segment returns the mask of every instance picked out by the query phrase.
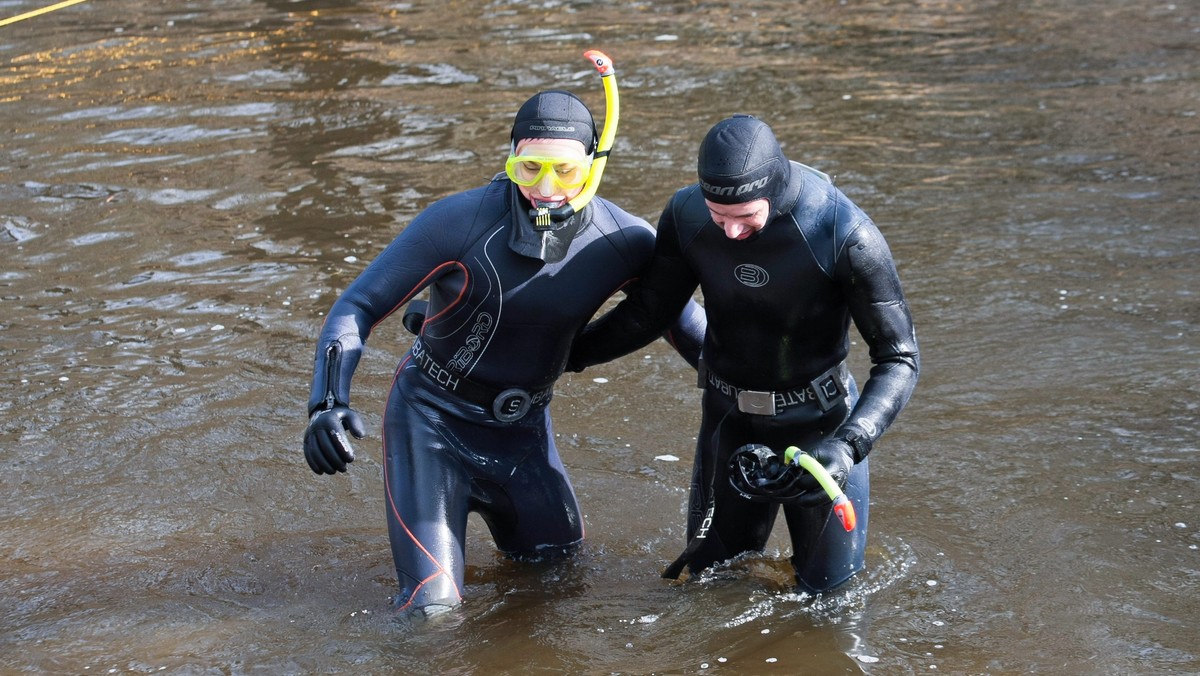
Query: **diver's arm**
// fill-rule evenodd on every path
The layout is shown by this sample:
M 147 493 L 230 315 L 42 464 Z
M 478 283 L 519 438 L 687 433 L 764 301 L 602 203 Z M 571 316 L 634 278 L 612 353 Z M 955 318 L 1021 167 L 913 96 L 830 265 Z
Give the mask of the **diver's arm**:
M 835 275 L 847 296 L 853 321 L 868 346 L 872 367 L 859 399 L 847 420 L 834 436 L 847 441 L 854 449 L 854 460 L 859 461 L 869 453 L 872 445 L 893 422 L 912 394 L 919 375 L 919 352 L 912 320 L 890 250 L 875 225 L 865 219 L 854 231 L 846 245 L 846 254 L 838 263 Z
M 683 359 L 694 368 L 698 368 L 699 361 L 704 341 L 707 324 L 704 308 L 693 299 L 689 299 L 676 321 L 666 332 L 663 336 Z
M 678 240 L 665 218 L 660 223 L 653 259 L 627 291 L 626 297 L 612 310 L 591 323 L 576 337 L 568 365 L 568 370 L 579 371 L 589 366 L 612 360 L 635 351 L 664 335 L 688 362 L 695 366 L 703 340 L 705 326 L 703 309 L 691 299 L 699 282 L 684 260 L 678 246 Z
M 366 434 L 360 415 L 350 407 L 351 381 L 370 333 L 374 326 L 429 284 L 438 270 L 455 265 L 453 261 L 434 264 L 446 259 L 450 246 L 422 233 L 426 231 L 440 232 L 441 209 L 431 207 L 411 223 L 351 284 L 332 306 L 317 341 L 307 410 L 309 419 L 303 442 L 306 459 L 311 469 L 318 474 L 346 471 L 346 464 L 354 460 L 354 451 L 345 433 L 361 438 Z

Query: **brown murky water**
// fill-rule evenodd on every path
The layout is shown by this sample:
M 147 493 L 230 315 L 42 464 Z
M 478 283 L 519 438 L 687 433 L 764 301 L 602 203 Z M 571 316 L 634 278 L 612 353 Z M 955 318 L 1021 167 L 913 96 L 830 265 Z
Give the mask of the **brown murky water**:
M 1049 673 L 1194 673 L 1200 670 L 1200 520 L 1197 172 L 1200 168 L 1200 9 L 1190 3 L 1059 0 L 1036 1 L 443 2 L 228 0 L 182 3 L 95 0 L 0 28 L 0 491 L 0 671 L 55 673 Z M 683 544 L 683 511 L 699 396 L 687 367 L 662 345 L 562 381 L 554 403 L 561 449 L 587 516 L 588 548 L 572 563 L 520 566 L 496 557 L 482 524 L 472 523 L 467 601 L 460 611 L 414 629 L 388 611 L 395 584 L 384 523 L 377 429 L 390 371 L 409 343 L 398 322 L 377 331 L 356 380 L 355 399 L 374 431 L 348 476 L 315 477 L 299 453 L 312 347 L 325 308 L 381 247 L 430 200 L 483 182 L 499 169 L 512 112 L 535 90 L 567 86 L 602 111 L 599 80 L 581 53 L 597 46 L 616 59 L 623 101 L 621 134 L 601 192 L 652 221 L 672 190 L 692 180 L 696 145 L 711 123 L 735 111 L 763 115 L 795 158 L 824 170 L 881 225 L 896 255 L 922 339 L 924 375 L 911 404 L 875 454 L 868 572 L 844 590 L 815 599 L 790 593 L 785 539 L 718 578 L 674 586 L 657 575 Z M 0 19 L 41 7 L 31 0 L 1 0 Z

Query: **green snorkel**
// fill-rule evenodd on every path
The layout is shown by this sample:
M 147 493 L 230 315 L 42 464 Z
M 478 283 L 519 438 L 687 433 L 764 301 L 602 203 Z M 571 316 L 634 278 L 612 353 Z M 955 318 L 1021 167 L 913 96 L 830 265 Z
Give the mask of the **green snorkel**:
M 584 57 L 592 61 L 601 77 L 605 92 L 606 108 L 604 127 L 600 136 L 587 179 L 581 192 L 566 204 L 555 208 L 535 208 L 533 214 L 535 227 L 548 228 L 555 222 L 564 221 L 580 211 L 595 195 L 599 186 L 616 133 L 619 121 L 619 98 L 615 75 L 615 70 L 611 58 L 597 50 L 589 50 L 584 53 Z

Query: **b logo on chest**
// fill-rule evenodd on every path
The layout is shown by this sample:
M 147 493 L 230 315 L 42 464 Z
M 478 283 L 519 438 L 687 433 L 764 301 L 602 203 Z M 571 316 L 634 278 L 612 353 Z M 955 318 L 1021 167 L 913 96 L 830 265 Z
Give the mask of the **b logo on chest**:
M 749 287 L 756 288 L 764 286 L 769 282 L 769 275 L 765 269 L 757 265 L 751 264 L 741 264 L 734 268 L 734 277 L 741 283 Z

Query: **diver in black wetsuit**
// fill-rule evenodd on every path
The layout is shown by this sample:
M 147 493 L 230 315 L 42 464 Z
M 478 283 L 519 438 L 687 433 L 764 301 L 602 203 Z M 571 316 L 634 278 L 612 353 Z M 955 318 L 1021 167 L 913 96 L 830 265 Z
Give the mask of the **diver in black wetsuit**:
M 394 604 L 404 610 L 456 605 L 462 598 L 466 526 L 469 511 L 480 512 L 500 550 L 517 559 L 570 554 L 582 541 L 584 530 L 579 507 L 554 443 L 548 406 L 554 381 L 563 373 L 572 340 L 607 298 L 640 274 L 653 256 L 654 232 L 646 222 L 597 197 L 561 223 L 531 221 L 531 207 L 554 210 L 581 193 L 598 143 L 592 116 L 582 101 L 565 91 L 547 91 L 530 98 L 517 112 L 512 132 L 512 152 L 505 171 L 487 185 L 442 199 L 421 212 L 345 291 L 331 309 L 318 340 L 304 448 L 308 463 L 316 474 L 344 472 L 354 456 L 345 431 L 361 439 L 365 432 L 360 416 L 350 408 L 350 381 L 371 328 L 425 288 L 430 292 L 427 315 L 412 348 L 397 369 L 383 421 L 384 476 L 389 533 L 400 589 Z M 694 364 L 703 336 L 703 312 L 693 304 L 667 338 Z
M 649 270 L 615 309 L 590 325 L 574 345 L 569 368 L 576 370 L 626 354 L 651 341 L 701 287 L 708 321 L 699 379 L 705 389 L 689 505 L 687 551 L 663 576 L 676 577 L 685 563 L 693 573 L 743 552 L 763 550 L 782 502 L 793 549 L 792 562 L 800 588 L 813 593 L 833 589 L 863 568 L 868 512 L 869 474 L 867 454 L 908 400 L 918 378 L 919 354 L 912 323 L 889 248 L 873 222 L 820 172 L 787 160 L 768 125 L 752 117 L 738 115 L 714 125 L 699 148 L 698 182 L 675 193 L 659 221 L 655 259 Z M 849 533 L 835 524 L 829 500 L 807 473 L 767 501 L 752 501 L 729 483 L 729 460 L 736 450 L 752 445 L 765 445 L 778 454 L 794 445 L 814 456 L 844 488 L 858 514 L 858 528 Z M 873 366 L 861 396 L 846 364 L 851 319 L 867 343 Z

